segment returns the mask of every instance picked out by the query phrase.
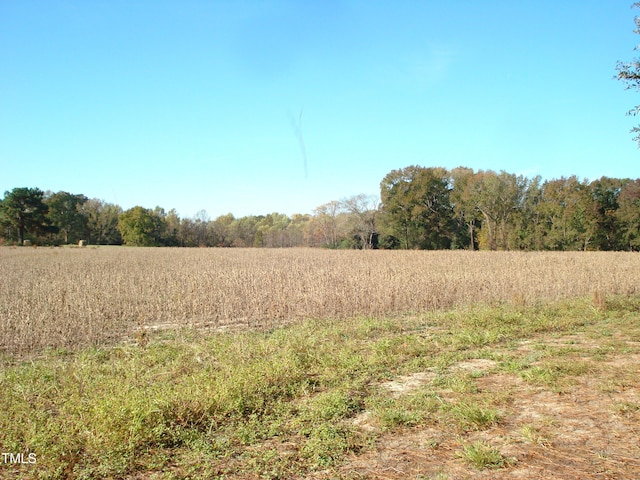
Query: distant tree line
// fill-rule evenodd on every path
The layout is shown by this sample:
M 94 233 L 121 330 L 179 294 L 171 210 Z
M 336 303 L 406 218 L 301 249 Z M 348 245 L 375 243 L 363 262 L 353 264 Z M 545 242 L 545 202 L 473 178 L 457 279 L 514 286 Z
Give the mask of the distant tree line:
M 279 213 L 235 218 L 231 213 L 211 219 L 203 209 L 192 218 L 180 218 L 175 209 L 167 211 L 160 207 L 152 209 L 137 206 L 125 211 L 117 205 L 67 192 L 44 192 L 37 188 L 17 188 L 6 192 L 0 203 L 0 242 L 7 244 L 24 244 L 26 240 L 35 244 L 54 245 L 73 243 L 83 240 L 91 244 L 143 246 L 204 247 L 260 247 L 277 248 L 301 246 L 336 248 L 531 250 L 640 250 L 640 179 L 621 179 L 604 177 L 590 182 L 573 176 L 543 182 L 540 177 L 528 178 L 503 171 L 476 171 L 461 166 L 452 170 L 438 167 L 410 166 L 389 172 L 380 183 L 380 197 L 360 195 L 320 205 L 310 214 L 287 215 Z
M 640 250 L 640 179 L 619 179 L 605 177 L 589 182 L 573 176 L 543 182 L 539 176 L 531 179 L 506 172 L 478 171 L 462 167 L 451 170 L 412 166 L 399 170 L 395 170 L 386 175 L 381 184 L 381 230 L 386 245 L 421 249 L 458 248 L 495 250 Z

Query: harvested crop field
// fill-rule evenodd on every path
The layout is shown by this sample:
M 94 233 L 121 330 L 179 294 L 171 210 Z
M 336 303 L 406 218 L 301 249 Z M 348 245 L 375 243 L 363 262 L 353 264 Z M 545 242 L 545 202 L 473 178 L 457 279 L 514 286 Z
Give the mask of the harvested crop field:
M 0 247 L 0 349 L 11 353 L 36 351 L 46 347 L 70 347 L 111 343 L 143 336 L 147 330 L 185 326 L 219 329 L 243 327 L 266 328 L 308 318 L 348 318 L 356 316 L 383 316 L 440 309 L 480 302 L 490 304 L 507 302 L 522 305 L 588 295 L 640 293 L 640 254 L 619 252 L 562 252 L 376 251 L 337 251 L 310 249 L 174 249 L 107 247 L 75 248 L 18 248 Z
M 0 248 L 0 309 L 2 353 L 0 357 L 0 450 L 6 453 L 0 477 L 12 479 L 118 478 L 136 480 L 191 478 L 244 479 L 451 479 L 474 478 L 616 479 L 640 477 L 640 387 L 640 255 L 624 253 L 561 253 L 192 249 L 99 248 Z

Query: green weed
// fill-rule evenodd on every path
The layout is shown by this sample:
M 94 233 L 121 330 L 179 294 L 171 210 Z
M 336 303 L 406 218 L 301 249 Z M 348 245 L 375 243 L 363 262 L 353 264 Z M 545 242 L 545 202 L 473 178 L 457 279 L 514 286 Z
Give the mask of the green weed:
M 460 428 L 465 431 L 472 430 L 483 430 L 495 425 L 500 422 L 501 414 L 497 409 L 482 405 L 461 402 L 450 406 L 448 413 L 453 422 Z
M 521 427 L 520 432 L 523 437 L 531 443 L 545 447 L 549 447 L 551 444 L 549 440 L 540 433 L 540 429 L 532 425 L 528 424 Z
M 607 297 L 607 312 L 594 309 L 587 298 L 555 306 L 537 305 L 521 308 L 475 306 L 447 312 L 432 312 L 409 318 L 357 318 L 342 320 L 310 320 L 269 330 L 211 334 L 189 328 L 149 334 L 145 347 L 123 344 L 108 348 L 89 347 L 76 350 L 53 349 L 25 362 L 4 356 L 0 375 L 0 450 L 37 453 L 37 471 L 24 466 L 0 466 L 0 476 L 11 478 L 226 478 L 300 478 L 317 469 L 337 468 L 347 455 L 369 449 L 378 436 L 413 427 L 448 428 L 462 437 L 503 424 L 510 411 L 509 392 L 488 391 L 492 374 L 516 375 L 535 388 L 563 389 L 578 377 L 600 371 L 603 360 L 622 351 L 636 354 L 638 347 L 626 342 L 635 335 L 636 302 Z M 578 331 L 598 336 L 606 319 L 608 330 L 615 333 L 601 349 L 544 347 L 544 336 L 559 338 Z M 511 464 L 497 449 L 478 441 L 465 447 L 459 455 L 477 468 L 495 468 Z M 613 393 L 637 384 L 634 366 L 626 366 L 598 384 L 601 391 Z M 425 381 L 396 394 L 380 386 L 382 382 L 426 372 Z M 489 370 L 465 371 L 455 365 L 471 359 L 490 359 L 498 363 Z M 549 442 L 534 425 L 524 425 L 519 434 L 532 443 L 544 446 Z M 613 414 L 635 419 L 640 411 L 636 402 L 613 405 Z M 352 420 L 363 411 L 370 411 L 376 427 L 364 433 Z
M 464 446 L 461 452 L 457 455 L 473 466 L 478 469 L 492 468 L 500 468 L 505 466 L 509 461 L 501 454 L 497 448 L 493 447 L 482 441 L 477 441 L 472 444 Z

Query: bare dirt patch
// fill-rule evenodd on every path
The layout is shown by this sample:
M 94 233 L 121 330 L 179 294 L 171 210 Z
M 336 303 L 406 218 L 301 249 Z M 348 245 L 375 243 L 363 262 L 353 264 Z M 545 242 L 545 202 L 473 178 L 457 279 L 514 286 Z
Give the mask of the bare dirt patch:
M 485 372 L 496 366 L 498 364 L 495 361 L 486 359 L 472 359 L 454 364 L 451 368 L 451 370 L 461 370 L 471 372 Z
M 424 372 L 420 372 L 410 375 L 399 377 L 395 380 L 382 383 L 381 386 L 391 392 L 391 395 L 396 398 L 404 394 L 407 394 L 412 392 L 424 385 L 429 383 L 438 376 L 434 370 Z
M 594 361 L 593 371 L 571 377 L 569 382 L 560 388 L 528 382 L 515 373 L 493 372 L 476 378 L 479 395 L 502 395 L 501 416 L 499 423 L 484 430 L 461 432 L 441 421 L 382 435 L 374 449 L 361 455 L 353 455 L 337 473 L 340 478 L 364 478 L 397 479 L 405 478 L 440 479 L 536 478 L 541 479 L 615 479 L 640 478 L 640 381 L 640 355 L 636 353 L 619 353 L 607 355 L 606 360 Z M 466 462 L 461 454 L 463 447 L 479 441 L 498 449 L 504 460 L 503 467 L 478 469 Z M 431 372 L 422 372 L 382 384 L 395 395 L 409 395 L 416 387 L 432 380 Z M 476 359 L 453 365 L 452 370 L 493 371 L 497 364 L 489 360 Z M 578 344 L 585 345 L 585 339 L 574 336 L 561 339 L 537 340 L 538 345 Z M 601 347 L 599 342 L 588 339 L 589 349 Z M 564 358 L 571 365 L 572 358 Z
M 428 371 L 420 372 L 405 376 L 401 376 L 394 380 L 382 383 L 380 386 L 391 392 L 392 397 L 397 398 L 402 395 L 409 394 L 423 386 L 427 385 L 437 377 L 437 373 L 435 369 L 429 369 Z M 497 362 L 486 359 L 471 359 L 466 361 L 460 362 L 453 365 L 449 368 L 449 371 L 465 371 L 473 373 L 482 373 L 496 366 Z

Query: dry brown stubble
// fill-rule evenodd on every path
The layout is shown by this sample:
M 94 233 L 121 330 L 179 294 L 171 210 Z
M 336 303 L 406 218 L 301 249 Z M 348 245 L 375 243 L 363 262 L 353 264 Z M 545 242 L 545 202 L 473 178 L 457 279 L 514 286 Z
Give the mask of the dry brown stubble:
M 631 294 L 640 292 L 640 255 L 621 252 L 569 252 L 369 251 L 333 251 L 313 249 L 179 249 L 104 247 L 88 249 L 55 248 L 15 249 L 0 246 L 0 348 L 10 352 L 30 352 L 46 347 L 71 347 L 112 342 L 136 337 L 136 332 L 146 329 L 194 325 L 202 328 L 268 327 L 305 318 L 344 318 L 358 316 L 384 316 L 482 302 L 490 303 L 515 301 L 523 305 L 542 299 L 554 300 L 589 295 L 596 291 L 608 294 Z

